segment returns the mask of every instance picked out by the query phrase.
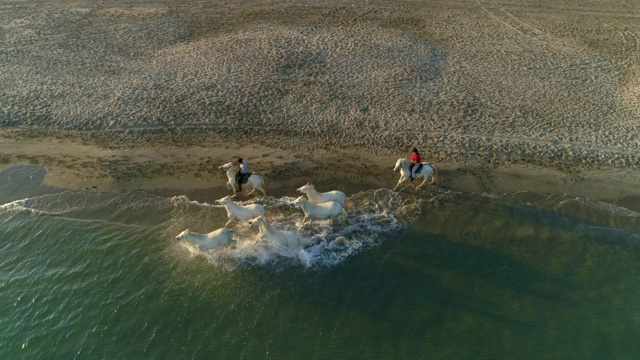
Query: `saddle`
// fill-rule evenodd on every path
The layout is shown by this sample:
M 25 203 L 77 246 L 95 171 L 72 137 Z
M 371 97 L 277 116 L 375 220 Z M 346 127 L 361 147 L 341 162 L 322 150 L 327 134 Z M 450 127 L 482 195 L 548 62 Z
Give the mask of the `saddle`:
M 415 168 L 416 169 L 412 172 L 416 174 L 420 172 L 423 166 L 423 163 L 418 163 L 413 165 Z
M 236 175 L 236 181 L 239 185 L 241 184 L 245 184 L 248 182 L 248 178 L 252 175 L 252 172 L 249 172 L 245 174 L 238 172 Z

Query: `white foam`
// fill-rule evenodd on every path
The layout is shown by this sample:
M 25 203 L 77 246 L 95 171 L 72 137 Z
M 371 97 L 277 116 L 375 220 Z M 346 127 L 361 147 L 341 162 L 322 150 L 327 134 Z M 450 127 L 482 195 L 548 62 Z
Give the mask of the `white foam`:
M 286 246 L 281 243 L 261 239 L 257 229 L 245 223 L 240 223 L 234 226 L 236 245 L 198 253 L 205 256 L 214 264 L 222 267 L 233 268 L 244 263 L 262 265 L 277 262 L 283 262 L 308 268 L 333 266 L 342 262 L 359 252 L 379 245 L 384 237 L 404 230 L 407 216 L 414 216 L 420 212 L 419 200 L 402 199 L 398 194 L 390 190 L 380 189 L 354 195 L 349 199 L 353 205 L 347 212 L 349 220 L 345 223 L 327 221 L 317 221 L 312 225 L 302 223 L 303 213 L 291 205 L 294 199 L 289 197 L 277 198 L 267 197 L 255 201 L 265 205 L 267 217 L 272 227 L 282 234 L 291 234 L 297 236 L 300 241 L 300 246 Z

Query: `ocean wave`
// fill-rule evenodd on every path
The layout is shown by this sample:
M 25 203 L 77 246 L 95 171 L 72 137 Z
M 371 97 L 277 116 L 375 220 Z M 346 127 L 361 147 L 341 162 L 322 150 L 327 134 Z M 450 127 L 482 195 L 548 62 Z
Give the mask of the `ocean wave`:
M 153 195 L 142 191 L 118 192 L 62 191 L 62 192 L 31 197 L 0 205 L 0 213 L 9 213 L 14 214 L 19 213 L 37 215 L 53 216 L 75 220 L 99 220 L 107 222 L 135 225 L 141 225 L 153 226 L 162 224 L 169 214 L 172 207 L 170 202 L 165 198 Z

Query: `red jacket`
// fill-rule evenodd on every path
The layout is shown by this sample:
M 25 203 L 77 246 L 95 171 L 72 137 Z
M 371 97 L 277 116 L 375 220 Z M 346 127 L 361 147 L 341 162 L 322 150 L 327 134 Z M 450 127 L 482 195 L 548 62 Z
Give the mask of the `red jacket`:
M 412 157 L 412 162 L 416 163 L 420 163 L 421 161 L 420 155 L 419 154 L 414 152 L 413 154 L 412 152 L 411 159 Z

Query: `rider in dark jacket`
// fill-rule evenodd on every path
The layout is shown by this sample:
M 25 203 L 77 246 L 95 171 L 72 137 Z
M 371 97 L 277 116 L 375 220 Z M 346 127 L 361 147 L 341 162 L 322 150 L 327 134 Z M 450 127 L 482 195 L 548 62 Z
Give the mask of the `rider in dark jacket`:
M 236 164 L 238 167 L 238 171 L 236 175 L 236 182 L 238 185 L 238 191 L 241 191 L 241 184 L 245 178 L 249 173 L 249 171 L 248 164 L 242 159 L 244 158 L 238 158 Z

